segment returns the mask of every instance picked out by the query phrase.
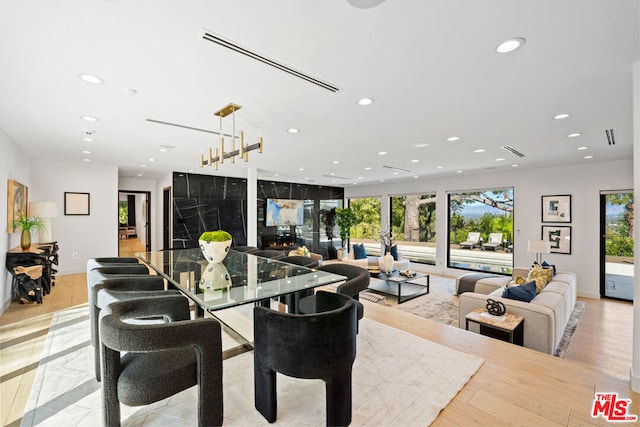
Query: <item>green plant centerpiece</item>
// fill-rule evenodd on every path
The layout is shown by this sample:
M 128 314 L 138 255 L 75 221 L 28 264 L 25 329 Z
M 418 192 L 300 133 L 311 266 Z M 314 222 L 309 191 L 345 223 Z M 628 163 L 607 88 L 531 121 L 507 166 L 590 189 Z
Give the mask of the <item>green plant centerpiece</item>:
M 36 216 L 34 217 L 30 217 L 26 215 L 20 215 L 20 217 L 13 221 L 13 227 L 22 229 L 21 238 L 21 247 L 23 251 L 27 251 L 31 245 L 31 229 L 35 229 L 39 231 L 46 231 L 46 225 L 42 219 Z
M 350 238 L 350 232 L 352 227 L 356 225 L 356 218 L 355 213 L 352 208 L 346 207 L 348 208 L 336 208 L 336 222 L 340 229 L 340 235 L 342 242 L 343 249 L 345 248 L 349 238 Z
M 231 246 L 232 240 L 232 235 L 226 231 L 220 230 L 215 231 L 206 231 L 201 234 L 199 241 L 200 248 L 206 260 L 210 263 L 219 263 L 223 261 L 227 254 Z

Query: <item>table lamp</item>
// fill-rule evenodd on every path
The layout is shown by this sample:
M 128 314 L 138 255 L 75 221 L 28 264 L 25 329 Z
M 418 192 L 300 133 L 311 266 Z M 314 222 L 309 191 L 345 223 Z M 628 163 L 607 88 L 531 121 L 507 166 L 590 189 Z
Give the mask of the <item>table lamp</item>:
M 44 227 L 39 230 L 39 243 L 53 242 L 52 218 L 57 218 L 58 215 L 56 202 L 29 202 L 29 216 L 37 216 L 42 220 Z
M 536 253 L 536 261 L 540 264 L 542 261 L 542 254 L 550 253 L 550 249 L 551 249 L 549 241 L 541 240 L 528 240 L 528 252 L 532 253 Z

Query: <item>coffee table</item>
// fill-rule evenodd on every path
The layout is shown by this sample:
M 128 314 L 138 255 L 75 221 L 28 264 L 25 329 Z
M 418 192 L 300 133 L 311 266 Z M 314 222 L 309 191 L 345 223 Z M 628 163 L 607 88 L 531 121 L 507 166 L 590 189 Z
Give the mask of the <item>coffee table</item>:
M 376 277 L 381 280 L 371 282 L 368 288 L 369 289 L 391 295 L 396 296 L 398 305 L 422 295 L 428 294 L 430 290 L 430 276 L 427 274 L 413 272 L 412 278 L 398 272 L 387 274 L 383 272 L 375 273 Z M 420 278 L 426 278 L 426 283 L 419 283 L 414 281 Z

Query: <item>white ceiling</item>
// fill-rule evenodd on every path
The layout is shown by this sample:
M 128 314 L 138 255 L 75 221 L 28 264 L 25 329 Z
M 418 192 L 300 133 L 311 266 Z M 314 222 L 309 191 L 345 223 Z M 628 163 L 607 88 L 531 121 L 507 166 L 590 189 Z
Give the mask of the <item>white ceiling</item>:
M 372 9 L 357 9 L 344 0 L 161 1 L 157 0 L 31 0 L 0 3 L 0 127 L 31 156 L 78 161 L 90 157 L 92 164 L 117 164 L 122 177 L 156 178 L 177 171 L 245 177 L 247 164 L 258 168 L 260 178 L 338 186 L 394 180 L 511 169 L 514 163 L 524 168 L 630 158 L 632 154 L 632 64 L 640 59 L 639 0 L 388 0 Z M 235 119 L 250 144 L 264 137 L 264 154 L 250 153 L 250 163 L 222 164 L 218 171 L 199 167 L 200 154 L 217 145 L 217 135 L 149 122 L 159 120 L 218 132 L 219 120 L 212 113 L 231 102 L 242 106 Z M 340 88 L 336 94 L 200 38 L 204 28 L 251 50 Z M 494 47 L 513 36 L 526 38 L 524 47 L 510 54 L 497 54 Z M 105 79 L 102 85 L 87 84 L 77 77 L 86 72 Z M 521 159 L 499 148 L 509 144 L 527 156 Z M 604 129 L 615 129 L 616 145 L 608 146 Z M 94 143 L 82 142 L 85 129 L 95 130 Z M 376 102 L 365 107 L 356 104 L 359 97 L 372 97 Z M 96 124 L 82 121 L 83 114 L 100 118 Z M 552 116 L 566 111 L 572 117 L 559 121 Z M 175 146 L 169 153 L 158 152 L 161 145 Z M 397 175 L 384 165 L 408 170 Z M 225 132 L 231 132 L 231 120 L 226 119 Z M 461 137 L 456 143 L 445 140 L 453 135 Z M 567 138 L 571 132 L 583 133 L 579 138 Z M 286 133 L 292 127 L 300 129 L 298 134 Z

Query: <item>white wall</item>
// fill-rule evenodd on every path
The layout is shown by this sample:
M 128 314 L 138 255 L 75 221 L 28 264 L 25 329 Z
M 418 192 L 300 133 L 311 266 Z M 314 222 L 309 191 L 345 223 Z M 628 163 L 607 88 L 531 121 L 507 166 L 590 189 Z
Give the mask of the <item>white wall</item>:
M 34 201 L 44 200 L 58 202 L 59 216 L 53 220 L 53 239 L 59 242 L 59 259 L 58 274 L 72 274 L 85 272 L 87 259 L 98 257 L 118 256 L 118 219 L 117 215 L 118 187 L 118 171 L 116 166 L 108 166 L 79 162 L 64 162 L 46 159 L 34 159 L 32 163 L 33 176 L 32 185 L 29 190 L 29 200 Z M 90 216 L 64 215 L 64 192 L 90 193 Z
M 527 241 L 541 239 L 541 196 L 572 194 L 572 221 L 570 225 L 572 229 L 572 251 L 571 255 L 559 254 L 548 254 L 543 257 L 561 270 L 572 271 L 578 275 L 578 295 L 591 298 L 599 298 L 599 198 L 601 190 L 633 190 L 633 164 L 630 160 L 603 162 L 586 162 L 580 165 L 528 170 L 518 170 L 489 174 L 448 176 L 443 178 L 420 179 L 399 183 L 383 183 L 367 186 L 353 186 L 345 189 L 345 197 L 380 197 L 385 198 L 389 195 L 436 192 L 438 200 L 436 211 L 437 222 L 436 265 L 431 271 L 458 276 L 463 271 L 446 269 L 447 222 L 446 191 L 514 187 L 514 266 L 529 266 L 535 257 L 527 251 Z M 384 208 L 383 215 L 387 214 L 389 208 Z M 384 216 L 381 224 L 388 224 Z
M 11 285 L 12 281 L 11 276 L 5 268 L 6 262 L 6 252 L 20 244 L 20 232 L 8 234 L 7 223 L 7 179 L 13 179 L 27 186 L 29 191 L 28 199 L 33 201 L 31 194 L 32 187 L 31 182 L 31 166 L 28 157 L 10 139 L 0 127 L 0 202 L 0 233 L 0 272 L 0 315 L 7 309 L 11 302 L 12 294 Z

